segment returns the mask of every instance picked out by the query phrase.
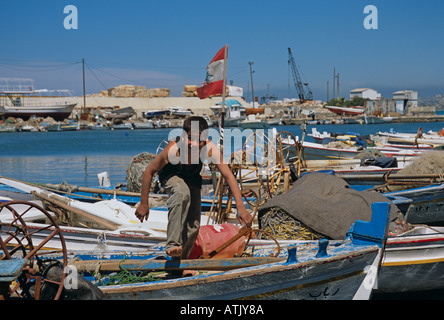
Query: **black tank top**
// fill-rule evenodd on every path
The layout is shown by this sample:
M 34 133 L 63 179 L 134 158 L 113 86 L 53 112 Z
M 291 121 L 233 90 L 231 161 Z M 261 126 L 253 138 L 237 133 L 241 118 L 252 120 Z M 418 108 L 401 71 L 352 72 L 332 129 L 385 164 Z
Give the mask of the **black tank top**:
M 202 178 L 200 174 L 201 170 L 202 170 L 203 164 L 199 157 L 199 164 L 182 164 L 180 163 L 176 164 L 168 163 L 158 172 L 159 176 L 159 180 L 163 187 L 169 179 L 174 176 L 177 176 L 181 178 L 189 185 L 201 188 L 202 184 Z

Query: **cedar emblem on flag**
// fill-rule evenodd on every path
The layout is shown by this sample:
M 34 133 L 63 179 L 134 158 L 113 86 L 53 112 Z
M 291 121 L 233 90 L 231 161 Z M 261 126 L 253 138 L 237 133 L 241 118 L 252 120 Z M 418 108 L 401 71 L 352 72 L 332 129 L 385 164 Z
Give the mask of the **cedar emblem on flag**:
M 226 45 L 221 49 L 220 49 L 208 65 L 206 77 L 202 87 L 198 88 L 197 91 L 198 96 L 201 100 L 212 96 L 219 95 L 223 94 L 224 84 L 224 71 L 228 50 Z

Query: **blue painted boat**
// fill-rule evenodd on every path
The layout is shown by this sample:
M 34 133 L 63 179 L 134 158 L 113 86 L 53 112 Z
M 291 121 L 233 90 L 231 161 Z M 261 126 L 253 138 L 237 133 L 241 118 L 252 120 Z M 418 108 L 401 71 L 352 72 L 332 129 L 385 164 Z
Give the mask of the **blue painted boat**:
M 444 183 L 434 184 L 427 186 L 403 190 L 383 193 L 385 195 L 391 197 L 403 197 L 411 200 L 411 203 L 405 211 L 404 214 L 407 222 L 414 224 L 443 225 L 444 221 Z

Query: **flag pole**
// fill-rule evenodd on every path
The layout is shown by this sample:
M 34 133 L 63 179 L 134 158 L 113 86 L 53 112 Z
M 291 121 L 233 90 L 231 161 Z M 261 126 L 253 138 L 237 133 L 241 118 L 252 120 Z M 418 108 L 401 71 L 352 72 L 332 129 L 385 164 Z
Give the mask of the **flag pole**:
M 227 68 L 228 46 L 227 43 L 224 48 L 224 69 L 223 80 L 222 103 L 222 111 L 220 115 L 220 129 L 219 127 L 220 134 L 220 138 L 219 143 L 221 151 L 223 158 L 224 149 L 223 151 L 224 128 L 224 122 L 226 109 L 225 106 L 226 88 Z M 222 205 L 222 201 L 225 189 L 224 187 L 225 183 L 224 178 L 220 175 L 217 187 L 218 193 L 214 193 L 214 197 L 218 196 L 218 200 L 216 208 L 217 214 L 217 223 L 223 223 L 225 219 L 225 211 Z
M 225 104 L 227 75 L 227 65 L 228 51 L 228 47 L 227 43 L 224 47 L 224 68 L 223 81 L 222 102 L 222 109 L 220 123 L 220 145 L 222 148 L 223 144 L 223 140 L 224 122 L 226 110 Z

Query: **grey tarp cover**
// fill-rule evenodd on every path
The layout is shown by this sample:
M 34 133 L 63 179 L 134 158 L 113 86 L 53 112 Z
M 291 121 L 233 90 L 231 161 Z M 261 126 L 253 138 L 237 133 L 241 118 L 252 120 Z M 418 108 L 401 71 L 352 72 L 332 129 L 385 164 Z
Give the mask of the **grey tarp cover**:
M 372 215 L 371 204 L 374 202 L 390 202 L 386 197 L 378 193 L 370 191 L 358 191 L 353 189 L 342 179 L 329 174 L 313 172 L 305 175 L 295 182 L 292 187 L 285 193 L 272 198 L 259 208 L 258 216 L 260 221 L 261 216 L 272 208 L 279 208 L 285 211 L 289 215 L 313 230 L 331 239 L 339 240 L 344 238 L 352 225 L 357 220 L 370 221 Z M 392 203 L 391 210 L 390 221 L 394 220 L 397 216 L 398 208 Z

